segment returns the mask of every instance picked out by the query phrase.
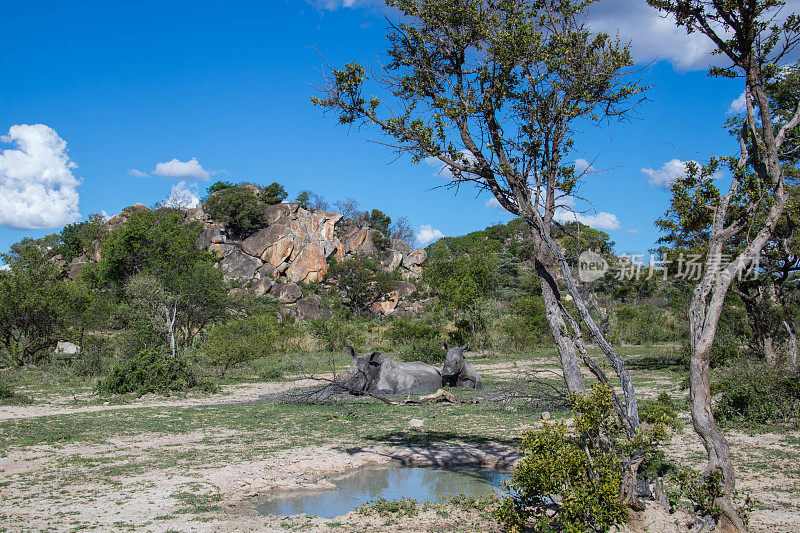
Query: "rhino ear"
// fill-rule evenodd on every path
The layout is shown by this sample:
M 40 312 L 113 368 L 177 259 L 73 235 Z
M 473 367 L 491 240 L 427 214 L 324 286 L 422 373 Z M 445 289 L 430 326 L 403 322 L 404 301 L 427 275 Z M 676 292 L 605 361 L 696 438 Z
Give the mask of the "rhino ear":
M 381 355 L 380 352 L 375 351 L 370 354 L 370 356 L 369 360 L 372 361 L 373 361 Z
M 347 346 L 348 352 L 353 358 L 357 357 L 357 355 L 355 351 L 352 346 Z
M 460 347 L 460 349 L 462 352 L 467 351 L 469 351 L 469 346 L 467 345 L 463 345 L 465 346 Z
M 444 350 L 448 350 L 448 347 L 446 343 L 442 343 L 441 346 L 442 349 Z

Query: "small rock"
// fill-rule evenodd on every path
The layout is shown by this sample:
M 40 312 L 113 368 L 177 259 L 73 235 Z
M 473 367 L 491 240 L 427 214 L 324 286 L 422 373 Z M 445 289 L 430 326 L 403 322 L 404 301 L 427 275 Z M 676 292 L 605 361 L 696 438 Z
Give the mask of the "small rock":
M 409 427 L 414 428 L 419 428 L 424 426 L 424 420 L 414 418 L 409 421 Z
M 546 411 L 541 413 L 541 418 L 544 420 L 549 420 L 551 419 L 551 415 L 550 412 Z

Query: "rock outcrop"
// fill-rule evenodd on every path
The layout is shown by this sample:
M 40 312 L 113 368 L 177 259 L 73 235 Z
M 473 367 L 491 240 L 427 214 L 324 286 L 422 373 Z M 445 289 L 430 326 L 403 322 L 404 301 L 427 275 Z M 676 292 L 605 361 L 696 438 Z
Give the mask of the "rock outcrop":
M 377 253 L 381 268 L 386 272 L 399 271 L 403 281 L 398 282 L 396 289 L 373 305 L 373 313 L 384 315 L 395 313 L 410 316 L 424 311 L 424 306 L 405 300 L 418 289 L 413 282 L 420 276 L 427 256 L 423 249 L 413 249 L 406 241 L 399 239 L 387 239 L 378 231 L 371 228 L 352 225 L 341 228 L 336 225 L 342 218 L 341 214 L 323 210 L 305 209 L 297 203 L 279 203 L 265 208 L 264 214 L 267 225 L 240 241 L 233 238 L 223 223 L 212 220 L 200 206 L 186 211 L 187 220 L 201 222 L 204 227 L 198 238 L 198 245 L 213 254 L 217 260 L 215 266 L 223 272 L 226 280 L 236 282 L 238 292 L 247 292 L 258 296 L 268 294 L 275 296 L 284 306 L 290 307 L 290 314 L 303 318 L 323 317 L 329 314 L 316 294 L 304 298 L 300 283 L 324 283 L 331 260 L 343 261 L 349 258 Z M 76 278 L 86 264 L 100 260 L 99 243 L 93 257 L 81 256 L 64 265 L 65 273 L 69 278 Z M 124 225 L 132 213 L 149 208 L 141 204 L 135 204 L 107 221 L 109 231 Z M 383 249 L 379 250 L 376 243 L 381 243 Z
M 371 228 L 352 226 L 339 230 L 336 225 L 343 215 L 322 210 L 306 209 L 295 203 L 281 203 L 267 207 L 265 214 L 268 225 L 239 242 L 229 237 L 223 225 L 208 218 L 200 207 L 191 210 L 188 215 L 190 219 L 204 222 L 205 227 L 199 238 L 199 245 L 215 254 L 227 280 L 234 280 L 249 287 L 254 294 L 274 294 L 286 303 L 295 303 L 299 298 L 289 301 L 283 286 L 289 284 L 322 282 L 326 276 L 331 257 L 341 261 L 354 256 L 377 253 L 376 237 L 383 237 L 379 232 Z M 420 276 L 427 253 L 421 249 L 412 249 L 408 243 L 399 239 L 389 239 L 389 248 L 379 253 L 381 267 L 386 271 L 399 270 L 404 282 L 395 293 L 390 294 L 385 301 L 376 304 L 374 311 L 383 314 L 392 313 L 400 300 L 414 292 L 412 281 Z M 302 315 L 314 315 L 313 305 L 308 303 Z

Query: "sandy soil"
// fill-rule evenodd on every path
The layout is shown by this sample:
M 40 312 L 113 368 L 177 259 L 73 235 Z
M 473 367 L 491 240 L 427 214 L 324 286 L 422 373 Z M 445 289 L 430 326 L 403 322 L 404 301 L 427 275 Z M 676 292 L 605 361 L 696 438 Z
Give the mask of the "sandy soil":
M 306 516 L 282 517 L 258 515 L 252 508 L 258 500 L 284 491 L 332 489 L 329 478 L 360 467 L 396 462 L 415 465 L 480 463 L 507 467 L 517 459 L 515 451 L 504 446 L 431 448 L 377 447 L 349 449 L 334 444 L 273 452 L 257 460 L 211 463 L 190 470 L 177 464 L 123 477 L 124 482 L 92 479 L 75 460 L 119 460 L 121 465 L 164 448 L 177 446 L 189 451 L 208 448 L 208 438 L 235 437 L 234 431 L 221 429 L 172 435 L 138 435 L 128 438 L 112 438 L 99 445 L 63 444 L 28 446 L 0 459 L 0 531 L 70 530 L 84 527 L 102 530 L 191 531 L 494 531 L 497 525 L 457 508 L 429 508 L 414 516 L 382 516 L 355 512 L 330 520 Z M 800 432 L 751 436 L 740 432 L 730 432 L 729 437 L 737 465 L 740 489 L 760 502 L 750 517 L 753 531 L 800 532 L 800 481 L 797 477 L 800 447 Z M 36 418 L 49 415 L 168 406 L 199 406 L 256 401 L 263 396 L 310 383 L 281 382 L 227 386 L 223 395 L 175 398 L 145 397 L 124 405 L 69 406 L 72 396 L 48 405 L 0 407 L 0 420 Z M 702 463 L 703 447 L 688 426 L 671 441 L 667 456 L 696 467 Z M 686 527 L 675 523 L 676 518 L 654 508 L 638 516 L 624 531 L 686 531 Z M 208 512 L 187 511 L 187 499 L 211 505 Z M 481 365 L 481 372 L 509 372 L 514 365 Z M 68 477 L 69 483 L 53 483 L 61 476 Z
M 100 405 L 75 405 L 76 401 L 85 402 L 95 399 L 97 394 L 90 392 L 77 395 L 66 395 L 50 397 L 47 404 L 0 406 L 0 420 L 24 419 L 45 416 L 127 409 L 135 409 L 145 407 L 197 407 L 201 406 L 253 402 L 266 395 L 285 392 L 295 388 L 311 386 L 319 383 L 311 380 L 298 380 L 295 381 L 250 383 L 224 386 L 218 395 L 210 396 L 206 394 L 190 395 L 182 397 L 166 397 L 153 394 L 148 394 L 124 404 L 114 404 L 108 401 Z

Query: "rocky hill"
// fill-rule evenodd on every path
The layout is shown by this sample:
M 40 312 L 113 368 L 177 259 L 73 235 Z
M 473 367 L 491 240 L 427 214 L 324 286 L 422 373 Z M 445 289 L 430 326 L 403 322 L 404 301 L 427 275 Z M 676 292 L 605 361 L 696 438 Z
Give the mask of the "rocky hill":
M 327 272 L 329 260 L 333 257 L 340 261 L 350 257 L 378 252 L 375 242 L 375 233 L 382 237 L 378 231 L 368 228 L 353 226 L 340 229 L 336 224 L 343 218 L 341 214 L 320 210 L 306 209 L 295 203 L 281 203 L 266 207 L 268 224 L 242 241 L 233 240 L 226 231 L 224 225 L 212 220 L 198 207 L 188 212 L 188 219 L 202 221 L 205 227 L 200 237 L 200 245 L 215 254 L 219 260 L 219 267 L 225 272 L 226 278 L 243 282 L 267 279 L 297 283 L 313 283 L 323 281 Z M 422 249 L 412 249 L 406 241 L 391 238 L 388 248 L 380 253 L 380 263 L 388 270 L 399 269 L 404 280 L 415 280 L 421 273 L 427 253 Z
M 320 301 L 314 294 L 302 299 L 303 292 L 299 284 L 324 282 L 332 259 L 343 261 L 349 258 L 373 254 L 378 256 L 380 267 L 386 271 L 398 271 L 403 281 L 397 282 L 397 288 L 372 306 L 376 314 L 416 314 L 418 305 L 403 300 L 416 291 L 415 282 L 421 274 L 427 255 L 422 248 L 412 249 L 408 242 L 398 239 L 387 239 L 377 230 L 354 224 L 343 224 L 342 214 L 316 209 L 307 209 L 296 203 L 279 203 L 265 207 L 266 225 L 242 240 L 234 239 L 223 223 L 211 219 L 200 206 L 186 212 L 187 221 L 201 222 L 204 228 L 198 239 L 198 245 L 214 254 L 218 261 L 215 265 L 223 271 L 226 280 L 254 295 L 272 294 L 297 314 L 303 316 L 321 316 Z M 150 209 L 137 203 L 106 222 L 110 231 L 124 224 L 132 212 Z M 94 257 L 77 257 L 67 268 L 70 277 L 76 277 L 84 264 L 100 260 L 100 247 L 96 245 Z M 376 243 L 383 243 L 380 251 Z

